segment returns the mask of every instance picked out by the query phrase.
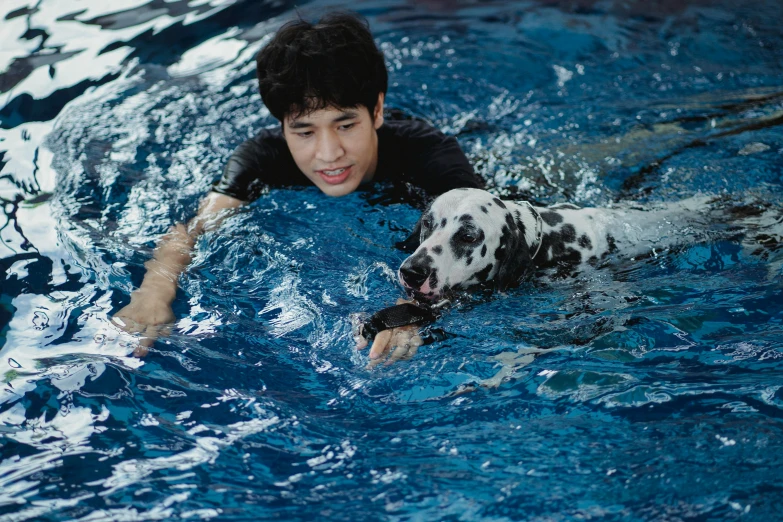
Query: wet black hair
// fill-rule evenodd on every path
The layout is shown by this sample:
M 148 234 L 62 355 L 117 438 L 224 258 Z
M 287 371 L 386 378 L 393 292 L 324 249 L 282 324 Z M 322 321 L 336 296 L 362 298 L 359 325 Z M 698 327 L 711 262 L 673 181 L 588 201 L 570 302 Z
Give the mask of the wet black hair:
M 261 96 L 270 113 L 282 123 L 287 116 L 297 117 L 326 108 L 347 108 L 366 107 L 372 116 L 380 93 L 386 93 L 388 78 L 383 55 L 374 42 L 367 21 L 352 13 L 340 12 L 326 15 L 315 24 L 299 19 L 287 23 L 280 28 L 272 39 L 256 56 L 257 74 Z

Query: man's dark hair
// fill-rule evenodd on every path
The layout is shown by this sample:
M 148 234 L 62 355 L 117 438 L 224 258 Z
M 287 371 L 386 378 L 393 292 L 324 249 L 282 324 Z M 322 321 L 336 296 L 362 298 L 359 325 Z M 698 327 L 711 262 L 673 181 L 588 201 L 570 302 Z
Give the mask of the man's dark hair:
M 289 22 L 280 28 L 272 40 L 256 56 L 259 89 L 263 100 L 272 115 L 282 122 L 287 115 L 296 117 L 329 107 L 342 108 L 366 107 L 372 116 L 380 93 L 386 93 L 388 78 L 383 55 L 374 43 L 367 21 L 349 13 L 334 13 L 325 16 L 315 24 L 300 19 Z

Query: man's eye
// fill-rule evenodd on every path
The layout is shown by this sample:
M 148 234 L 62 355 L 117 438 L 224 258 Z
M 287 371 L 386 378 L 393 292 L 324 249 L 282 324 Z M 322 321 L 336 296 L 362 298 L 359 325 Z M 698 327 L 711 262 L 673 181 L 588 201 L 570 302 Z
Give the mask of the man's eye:
M 343 130 L 348 130 L 355 126 L 357 124 L 355 123 L 348 123 L 350 124 L 345 124 L 340 126 L 340 129 Z
M 313 135 L 313 132 L 309 131 L 305 131 L 307 132 L 302 132 L 296 133 L 297 136 L 301 138 L 307 138 Z

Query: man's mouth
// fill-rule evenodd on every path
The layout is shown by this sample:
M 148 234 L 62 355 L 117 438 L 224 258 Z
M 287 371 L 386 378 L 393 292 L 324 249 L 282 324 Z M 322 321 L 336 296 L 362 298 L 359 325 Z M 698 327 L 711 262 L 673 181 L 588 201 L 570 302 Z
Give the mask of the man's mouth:
M 343 182 L 347 179 L 351 172 L 351 166 L 330 170 L 321 170 L 317 171 L 320 176 L 326 183 L 330 184 L 335 185 L 339 184 Z

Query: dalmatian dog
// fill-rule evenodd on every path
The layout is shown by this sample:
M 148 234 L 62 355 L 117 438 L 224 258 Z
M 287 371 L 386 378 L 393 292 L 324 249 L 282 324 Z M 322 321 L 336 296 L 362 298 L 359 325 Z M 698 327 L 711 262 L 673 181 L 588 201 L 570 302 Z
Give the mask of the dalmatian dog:
M 420 300 L 438 300 L 450 291 L 491 283 L 501 291 L 519 281 L 530 270 L 553 267 L 563 274 L 576 272 L 584 265 L 598 265 L 610 254 L 631 257 L 654 254 L 656 250 L 707 239 L 716 215 L 714 197 L 699 196 L 650 208 L 617 207 L 603 208 L 581 208 L 567 204 L 545 207 L 536 207 L 527 202 L 503 201 L 485 190 L 463 188 L 449 191 L 433 201 L 420 220 L 420 245 L 402 264 L 398 272 L 399 279 L 409 294 Z M 754 236 L 755 243 L 781 244 L 783 213 L 779 208 L 772 212 L 736 207 L 734 212 L 744 219 L 744 226 L 766 227 L 777 226 L 775 231 Z M 720 214 L 723 220 L 732 217 L 725 210 Z

